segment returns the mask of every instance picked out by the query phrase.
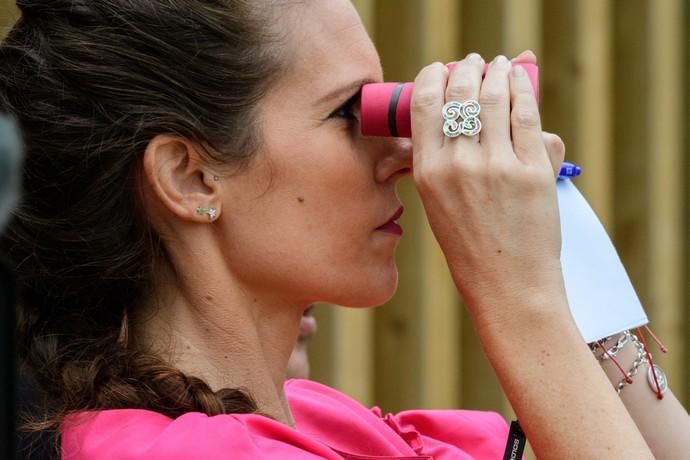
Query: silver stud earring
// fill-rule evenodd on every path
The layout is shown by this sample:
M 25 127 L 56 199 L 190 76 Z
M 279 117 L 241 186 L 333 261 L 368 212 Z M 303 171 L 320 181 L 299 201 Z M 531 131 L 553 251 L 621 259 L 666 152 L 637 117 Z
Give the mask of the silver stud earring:
M 220 176 L 216 175 L 214 175 L 213 178 L 214 181 L 219 182 L 220 180 Z
M 196 213 L 199 215 L 206 215 L 208 216 L 210 220 L 214 220 L 217 216 L 217 210 L 212 207 L 208 208 L 198 207 L 196 209 Z

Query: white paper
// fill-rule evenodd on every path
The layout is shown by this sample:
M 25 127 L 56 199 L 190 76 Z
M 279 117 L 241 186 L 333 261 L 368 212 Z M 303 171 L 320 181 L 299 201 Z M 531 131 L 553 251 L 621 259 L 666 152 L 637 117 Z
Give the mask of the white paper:
M 561 263 L 563 268 L 566 291 L 572 314 L 585 341 L 589 343 L 634 327 L 638 327 L 648 323 L 648 319 L 630 280 L 614 247 L 603 226 L 586 200 L 569 179 L 556 181 L 560 213 L 562 237 Z

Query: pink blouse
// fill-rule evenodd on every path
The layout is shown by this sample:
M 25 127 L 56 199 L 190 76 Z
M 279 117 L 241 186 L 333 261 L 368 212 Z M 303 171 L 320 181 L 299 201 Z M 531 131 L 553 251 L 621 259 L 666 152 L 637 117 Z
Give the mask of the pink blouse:
M 306 380 L 289 380 L 284 387 L 296 424 L 295 429 L 262 416 L 239 414 L 208 417 L 201 413 L 188 413 L 175 419 L 150 411 L 133 409 L 86 412 L 70 416 L 62 426 L 62 455 L 65 460 L 139 460 L 200 459 L 209 460 L 232 459 L 244 460 L 255 459 L 308 460 L 312 459 L 357 460 L 389 459 L 393 460 L 502 459 L 508 433 L 506 422 L 497 413 L 463 410 L 415 410 L 383 415 L 378 407 L 368 409 L 340 392 L 315 382 Z

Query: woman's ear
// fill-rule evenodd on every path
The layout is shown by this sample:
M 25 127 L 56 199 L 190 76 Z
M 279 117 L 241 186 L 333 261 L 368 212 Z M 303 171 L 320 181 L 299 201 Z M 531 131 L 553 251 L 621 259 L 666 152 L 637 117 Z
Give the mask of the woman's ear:
M 145 151 L 143 161 L 143 175 L 149 186 L 153 196 L 157 198 L 162 208 L 184 220 L 194 222 L 207 222 L 217 219 L 221 211 L 221 183 L 217 174 L 209 170 L 202 157 L 196 144 L 181 137 L 169 134 L 163 134 L 157 136 L 150 141 Z

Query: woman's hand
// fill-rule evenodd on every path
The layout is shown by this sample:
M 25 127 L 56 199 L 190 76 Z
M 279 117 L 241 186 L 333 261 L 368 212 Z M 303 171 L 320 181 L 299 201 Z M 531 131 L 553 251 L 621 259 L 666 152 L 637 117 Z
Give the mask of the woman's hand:
M 568 310 L 560 263 L 560 227 L 554 174 L 563 160 L 562 142 L 550 135 L 543 137 L 538 109 L 529 78 L 504 58 L 493 61 L 482 83 L 483 60 L 476 55 L 459 62 L 450 73 L 443 64 L 434 64 L 424 69 L 417 78 L 412 102 L 413 160 L 415 181 L 433 230 L 474 321 L 474 326 L 483 348 L 538 458 L 609 458 L 614 451 L 619 458 L 654 458 L 638 429 L 583 341 Z M 478 136 L 449 138 L 443 134 L 442 106 L 449 101 L 463 102 L 477 99 L 481 105 L 480 117 L 483 128 Z M 534 59 L 523 54 L 522 59 Z
M 471 55 L 457 63 L 451 72 L 442 64 L 436 63 L 424 68 L 416 79 L 412 103 L 412 123 L 414 150 L 414 178 L 433 231 L 443 250 L 456 283 L 472 312 L 490 321 L 506 318 L 507 311 L 500 309 L 511 299 L 564 294 L 560 260 L 560 228 L 554 176 L 560 168 L 564 154 L 563 144 L 556 135 L 542 133 L 539 112 L 529 78 L 519 66 L 512 67 L 505 57 L 494 59 L 482 81 L 483 59 L 477 55 Z M 442 106 L 449 101 L 465 102 L 469 100 L 479 101 L 481 108 L 480 118 L 483 128 L 478 136 L 450 138 L 443 134 Z M 528 52 L 515 59 L 519 62 L 535 62 L 534 55 Z

